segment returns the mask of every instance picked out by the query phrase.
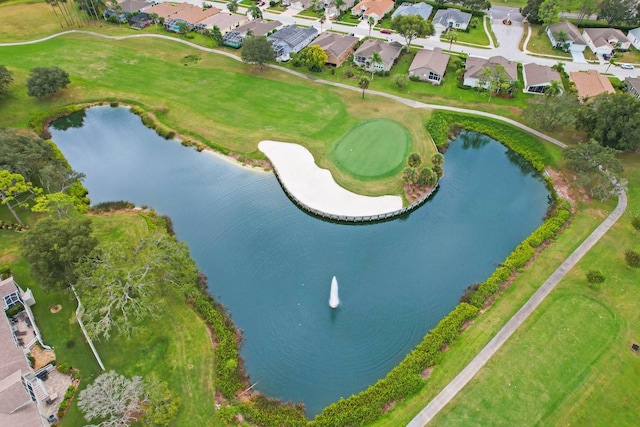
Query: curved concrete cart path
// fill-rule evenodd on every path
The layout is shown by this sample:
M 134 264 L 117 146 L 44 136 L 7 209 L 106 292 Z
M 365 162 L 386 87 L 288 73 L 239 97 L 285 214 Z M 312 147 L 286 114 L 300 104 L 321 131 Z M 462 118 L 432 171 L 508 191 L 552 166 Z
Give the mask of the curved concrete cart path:
M 421 427 L 428 423 L 447 403 L 451 401 L 462 388 L 468 383 L 532 313 L 563 278 L 615 223 L 623 214 L 627 206 L 627 197 L 624 190 L 620 189 L 618 193 L 618 203 L 616 207 L 610 214 L 587 238 L 551 275 L 522 307 L 464 369 L 409 423 L 407 427 Z
M 284 188 L 297 202 L 312 210 L 319 211 L 330 215 L 359 217 L 380 215 L 395 212 L 402 209 L 402 198 L 398 196 L 383 196 L 373 197 L 358 195 L 343 188 L 336 183 L 329 170 L 318 168 L 312 155 L 305 147 L 297 144 L 273 141 L 261 141 L 258 145 L 259 149 L 269 158 Z

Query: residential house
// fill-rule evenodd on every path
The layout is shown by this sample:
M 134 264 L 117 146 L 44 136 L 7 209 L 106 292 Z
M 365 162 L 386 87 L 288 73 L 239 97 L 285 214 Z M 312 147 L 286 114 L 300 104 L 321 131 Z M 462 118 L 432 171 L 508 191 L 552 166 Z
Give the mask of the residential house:
M 501 56 L 495 56 L 488 59 L 473 57 L 468 57 L 466 61 L 464 77 L 464 85 L 474 87 L 482 86 L 486 88 L 488 86 L 488 82 L 482 83 L 482 74 L 486 67 L 493 69 L 497 66 L 502 66 L 509 77 L 510 81 L 514 81 L 518 78 L 516 62 L 507 60 L 507 59 Z
M 345 0 L 343 5 L 342 5 L 340 11 L 337 7 L 334 0 L 328 1 L 330 0 L 324 0 L 325 7 L 325 11 L 326 15 L 330 18 L 337 18 L 340 14 L 341 10 L 350 10 L 356 2 L 356 0 Z
M 264 36 L 281 27 L 282 23 L 278 21 L 266 21 L 259 19 L 254 19 L 224 34 L 223 39 L 223 44 L 233 47 L 239 48 L 242 44 L 249 30 L 253 36 Z
M 425 81 L 440 85 L 443 79 L 450 57 L 451 56 L 444 54 L 441 48 L 434 48 L 433 50 L 425 49 L 419 49 L 416 54 L 409 68 L 409 77 L 417 76 L 421 81 Z
M 137 12 L 142 11 L 151 7 L 155 4 L 147 0 L 125 0 L 118 4 L 123 12 L 131 14 Z
M 436 13 L 432 21 L 436 30 L 441 32 L 446 30 L 453 29 L 465 31 L 468 27 L 472 18 L 472 14 L 453 8 L 449 8 L 447 9 L 439 9 Z
M 602 75 L 597 70 L 589 70 L 586 72 L 569 72 L 570 80 L 574 82 L 579 98 L 584 101 L 588 98 L 596 96 L 603 93 L 608 93 L 612 94 L 616 92 L 608 78 Z
M 629 50 L 631 44 L 622 31 L 612 28 L 584 28 L 582 35 L 584 39 L 594 54 L 602 54 L 611 55 L 614 49 L 623 50 Z
M 351 9 L 353 15 L 360 16 L 363 21 L 368 21 L 370 17 L 373 18 L 376 23 L 380 20 L 393 9 L 395 4 L 393 0 L 362 0 Z
M 144 12 L 143 12 L 132 15 L 128 20 L 129 25 L 133 28 L 140 29 L 145 28 L 153 23 L 152 16 Z
M 328 32 L 324 32 L 316 39 L 310 45 L 318 45 L 323 49 L 327 56 L 327 64 L 338 67 L 353 53 L 355 45 L 358 43 L 359 39 L 356 37 L 343 34 Z
M 236 14 L 228 12 L 221 12 L 210 17 L 200 22 L 198 26 L 202 26 L 206 29 L 213 29 L 214 26 L 218 27 L 222 35 L 227 35 L 225 34 L 248 22 L 248 17 L 245 15 Z
M 220 10 L 214 7 L 204 9 L 198 6 L 193 6 L 191 7 L 182 9 L 171 15 L 169 20 L 179 22 L 186 22 L 192 30 L 201 31 L 205 29 L 206 25 L 202 24 L 203 21 L 221 12 Z M 165 22 L 165 28 L 169 31 L 177 32 L 175 25 L 171 26 Z
M 145 12 L 151 15 L 154 14 L 159 15 L 157 16 L 165 21 L 172 19 L 172 16 L 181 10 L 191 8 L 194 6 L 186 2 L 178 4 L 173 4 L 168 2 L 164 2 L 155 5 L 145 10 Z
M 41 414 L 41 406 L 49 395 L 41 379 L 35 375 L 27 359 L 26 354 L 31 346 L 40 340 L 40 335 L 35 324 L 32 312 L 29 307 L 35 303 L 30 290 L 24 291 L 18 286 L 12 277 L 0 281 L 0 306 L 4 308 L 0 318 L 0 425 L 5 426 L 36 427 L 50 426 L 45 415 Z M 23 319 L 28 319 L 34 335 L 18 329 L 16 318 L 10 318 L 6 316 L 6 311 L 10 308 L 21 303 L 25 309 Z M 31 339 L 29 343 L 24 342 Z
M 356 51 L 354 54 L 354 63 L 359 66 L 364 66 L 365 70 L 379 72 L 389 72 L 403 49 L 403 45 L 395 41 L 389 43 L 384 41 L 372 39 L 367 39 Z M 372 63 L 371 58 L 375 50 L 380 54 L 383 63 Z
M 572 52 L 584 52 L 587 45 L 587 43 L 583 38 L 579 29 L 572 23 L 566 20 L 547 27 L 546 32 L 553 46 L 557 48 L 565 49 Z M 565 34 L 566 41 L 559 37 L 560 34 Z
M 313 0 L 281 0 L 281 4 L 284 6 L 288 6 L 294 9 L 302 11 L 311 8 L 313 5 Z
M 290 54 L 299 52 L 310 43 L 318 34 L 318 30 L 312 27 L 308 28 L 304 28 L 293 25 L 287 25 L 266 38 L 271 41 L 273 49 L 276 54 L 276 60 L 281 61 L 286 61 L 290 59 Z
M 626 78 L 625 80 L 626 90 L 632 95 L 640 99 L 640 78 Z
M 431 15 L 433 10 L 433 6 L 423 2 L 417 3 L 412 3 L 404 2 L 396 9 L 392 15 L 392 18 L 399 16 L 417 15 L 426 20 L 428 20 Z
M 637 28 L 630 30 L 627 35 L 627 38 L 629 41 L 635 48 L 640 50 L 640 28 Z
M 538 94 L 543 94 L 552 81 L 562 82 L 561 77 L 558 71 L 548 66 L 539 65 L 534 63 L 524 64 L 523 70 L 524 88 L 524 92 Z

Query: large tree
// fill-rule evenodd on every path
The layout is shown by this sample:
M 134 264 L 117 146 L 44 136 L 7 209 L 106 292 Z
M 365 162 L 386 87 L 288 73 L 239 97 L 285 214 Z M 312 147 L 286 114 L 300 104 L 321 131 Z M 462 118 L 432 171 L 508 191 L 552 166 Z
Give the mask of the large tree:
M 565 149 L 562 156 L 566 159 L 567 168 L 576 174 L 578 184 L 588 189 L 590 193 L 591 197 L 601 200 L 605 200 L 612 195 L 616 193 L 616 185 L 620 183 L 620 175 L 623 171 L 622 163 L 615 156 L 618 151 L 608 147 L 604 147 L 592 140 L 588 142 L 579 144 L 576 146 Z
M 362 90 L 362 97 L 364 100 L 365 90 L 368 89 L 370 83 L 370 79 L 366 76 L 361 76 L 359 80 L 358 85 Z
M 544 0 L 540 5 L 538 13 L 539 14 L 539 18 L 542 22 L 544 28 L 556 23 L 559 22 L 561 9 L 559 0 Z
M 435 30 L 432 22 L 428 21 L 417 15 L 401 15 L 394 17 L 391 23 L 391 28 L 406 39 L 406 49 L 409 50 L 411 42 L 415 37 L 426 37 L 434 34 Z
M 325 64 L 328 60 L 328 58 L 321 46 L 315 45 L 311 45 L 306 47 L 300 51 L 298 59 L 312 72 L 320 72 Z
M 165 233 L 154 233 L 133 244 L 126 241 L 117 241 L 98 248 L 92 256 L 87 258 L 79 272 L 77 287 L 83 305 L 81 313 L 89 335 L 95 338 L 109 339 L 114 329 L 120 334 L 129 335 L 136 327 L 138 321 L 156 313 L 158 308 L 153 297 L 159 292 L 177 290 L 187 283 L 195 283 L 197 271 L 195 264 L 190 258 L 187 246 Z
M 267 40 L 266 36 L 251 36 L 244 39 L 242 52 L 241 54 L 241 58 L 244 62 L 258 65 L 262 69 L 266 63 L 275 61 L 275 53 L 270 42 Z
M 460 0 L 460 4 L 463 6 L 475 11 L 490 9 L 491 7 L 491 2 L 488 0 Z
M 637 151 L 640 147 L 640 100 L 625 93 L 626 94 L 605 94 L 595 97 L 588 102 L 582 105 L 578 111 L 576 123 L 577 129 L 587 132 L 589 138 L 593 138 L 602 145 L 624 151 Z
M 525 7 L 520 10 L 522 15 L 530 22 L 534 24 L 539 24 L 542 22 L 539 13 L 540 7 L 544 0 L 527 0 Z
M 13 74 L 4 65 L 0 65 L 0 96 L 4 95 L 8 92 L 8 88 L 13 82 Z
M 523 116 L 526 121 L 534 127 L 540 128 L 544 130 L 553 130 L 565 126 L 572 126 L 575 122 L 577 111 L 579 107 L 579 102 L 575 96 L 570 94 L 554 96 L 545 93 L 545 96 L 538 96 L 527 100 L 528 107 L 523 110 Z
M 36 223 L 35 227 L 25 235 L 21 242 L 22 254 L 29 264 L 33 277 L 46 289 L 63 289 L 77 282 L 77 274 L 76 267 L 78 263 L 90 254 L 97 244 L 97 240 L 91 236 L 92 231 L 91 222 L 88 218 L 78 219 L 59 220 L 52 218 L 44 218 Z
M 631 24 L 637 22 L 637 17 L 635 11 L 635 0 L 603 0 L 599 8 L 598 19 L 603 19 L 607 21 L 609 25 L 620 24 L 626 23 Z
M 25 179 L 30 181 L 38 175 L 39 171 L 55 158 L 54 152 L 52 146 L 42 139 L 28 132 L 0 128 L 0 169 L 5 169 L 23 175 Z
M 66 88 L 70 81 L 68 73 L 60 68 L 55 66 L 53 67 L 36 67 L 30 70 L 30 75 L 27 81 L 27 92 L 29 96 L 33 96 L 39 98 L 54 94 L 61 89 Z
M 78 406 L 87 421 L 95 420 L 100 421 L 99 427 L 122 427 L 132 424 L 141 416 L 146 400 L 143 379 L 138 376 L 128 379 L 112 370 L 97 377 L 94 382 L 79 393 Z
M 0 170 L 0 204 L 6 206 L 20 225 L 24 225 L 15 210 L 16 207 L 25 206 L 29 200 L 35 196 L 39 189 L 33 187 L 32 183 L 26 180 L 22 175 L 5 170 Z

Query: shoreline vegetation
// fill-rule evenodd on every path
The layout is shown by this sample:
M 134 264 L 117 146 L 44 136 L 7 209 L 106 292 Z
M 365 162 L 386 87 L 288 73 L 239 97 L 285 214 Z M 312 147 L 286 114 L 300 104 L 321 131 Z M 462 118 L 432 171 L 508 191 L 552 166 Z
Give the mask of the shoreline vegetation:
M 472 286 L 462 295 L 460 304 L 433 329 L 427 333 L 423 341 L 384 378 L 360 393 L 327 406 L 313 421 L 306 420 L 302 405 L 282 402 L 251 392 L 240 358 L 234 358 L 233 354 L 238 354 L 231 344 L 215 344 L 215 329 L 210 327 L 211 343 L 214 348 L 216 377 L 228 380 L 225 384 L 214 381 L 216 402 L 222 405 L 213 412 L 214 420 L 224 423 L 231 423 L 241 415 L 243 419 L 262 425 L 361 425 L 366 423 L 393 424 L 392 417 L 396 415 L 399 407 L 407 405 L 411 395 L 422 394 L 434 381 L 437 388 L 442 382 L 438 368 L 445 360 L 444 353 L 468 339 L 461 331 L 475 327 L 476 320 L 496 315 L 488 312 L 502 294 L 510 296 L 527 291 L 517 287 L 523 284 L 516 277 L 525 277 L 524 287 L 534 287 L 535 277 L 528 284 L 525 279 L 531 277 L 531 262 L 539 256 L 548 257 L 544 251 L 563 229 L 573 224 L 572 212 L 590 227 L 597 216 L 583 220 L 601 207 L 605 209 L 610 205 L 602 204 L 585 208 L 587 213 L 575 211 L 580 204 L 583 208 L 586 202 L 579 200 L 573 206 L 558 197 L 554 188 L 555 201 L 544 223 L 517 247 L 486 281 Z M 438 147 L 444 148 L 451 136 L 463 129 L 473 130 L 488 135 L 521 154 L 540 172 L 547 166 L 558 167 L 561 150 L 548 144 L 541 144 L 538 139 L 509 125 L 483 117 L 439 111 L 432 114 L 430 120 L 425 119 L 426 114 L 419 115 L 422 127 L 429 132 Z M 28 126 L 40 133 L 37 129 L 45 129 L 44 119 L 74 112 L 64 110 L 76 108 L 69 102 L 73 99 L 104 99 L 105 101 L 80 105 L 126 104 L 139 107 L 144 116 L 143 106 L 150 106 L 155 93 L 138 101 L 128 99 L 126 93 L 107 86 L 100 86 L 95 97 L 81 90 L 69 89 L 70 95 L 59 102 L 54 101 L 32 106 L 18 112 L 47 109 L 47 112 L 25 115 L 25 121 L 29 116 Z M 223 306 L 218 305 L 204 286 L 204 295 L 193 295 L 193 313 L 197 312 L 196 303 L 201 311 L 200 317 L 210 319 L 222 329 L 218 332 L 223 339 L 240 345 L 241 337 Z M 162 132 L 178 136 L 184 132 L 170 129 L 153 112 L 160 107 L 148 108 L 147 120 L 161 127 Z M 2 258 L 2 262 L 21 263 L 17 268 L 22 276 L 29 277 L 28 270 L 17 254 L 9 252 L 11 256 Z M 62 344 L 59 356 L 61 360 L 72 351 L 80 351 L 76 346 L 74 350 L 68 341 L 66 350 Z M 561 254 L 569 253 L 573 244 L 565 242 L 564 235 Z M 28 100 L 24 95 L 17 95 L 9 101 L 13 104 Z M 73 403 L 67 422 L 78 411 Z M 105 31 L 124 34 L 121 29 L 111 28 Z M 588 229 L 577 233 L 574 229 L 572 236 L 581 237 Z M 454 377 L 456 372 L 445 372 L 444 376 Z M 71 304 L 64 301 L 63 314 Z M 195 138 L 193 147 L 198 149 L 199 138 Z M 502 106 L 496 112 L 506 111 L 510 108 Z M 174 115 L 165 120 L 169 122 L 177 120 Z M 236 159 L 240 162 L 245 155 L 240 153 Z M 19 237 L 12 237 L 6 241 L 16 242 Z M 229 155 L 223 146 L 219 153 Z M 17 123 L 16 118 L 11 116 L 11 125 Z M 305 143 L 314 139 L 307 134 Z M 513 110 L 504 116 L 513 117 Z M 546 180 L 556 179 L 556 173 Z M 44 295 L 39 300 L 48 301 Z M 270 75 L 264 79 L 276 79 Z M 184 138 L 192 140 L 188 133 Z M 208 147 L 215 151 L 217 146 Z M 26 67 L 21 61 L 19 67 Z M 323 152 L 315 145 L 317 152 Z M 108 93 L 112 89 L 115 96 Z
M 197 293 L 190 293 L 187 297 L 188 304 L 208 326 L 216 353 L 216 385 L 215 404 L 227 408 L 220 414 L 227 423 L 238 421 L 237 417 L 262 425 L 315 426 L 356 425 L 373 423 L 389 412 L 400 402 L 418 393 L 428 382 L 431 372 L 436 368 L 444 353 L 459 337 L 460 333 L 491 305 L 494 299 L 508 288 L 520 270 L 528 264 L 545 247 L 545 243 L 557 235 L 571 216 L 571 205 L 558 197 L 550 178 L 544 178 L 554 198 L 545 222 L 520 244 L 484 282 L 470 286 L 461 296 L 459 304 L 432 329 L 427 333 L 422 341 L 394 368 L 383 378 L 359 393 L 328 405 L 312 421 L 306 418 L 303 405 L 280 401 L 250 390 L 252 386 L 245 371 L 239 349 L 242 342 L 241 332 L 235 327 L 225 307 L 216 301 L 208 291 L 205 275 L 198 273 Z M 440 149 L 445 149 L 449 141 L 463 129 L 476 131 L 492 137 L 509 135 L 509 143 L 496 139 L 527 159 L 539 171 L 553 159 L 543 149 L 537 150 L 532 147 L 540 147 L 533 137 L 507 124 L 500 126 L 488 126 L 491 120 L 467 115 L 437 111 L 424 126 L 432 131 Z M 49 117 L 30 121 L 34 129 L 42 129 L 43 135 L 48 135 L 47 128 L 53 120 L 89 107 L 99 105 L 120 106 L 112 102 L 93 103 L 83 107 L 75 105 L 55 112 Z M 99 211 L 129 209 L 133 206 L 125 202 L 107 202 L 97 207 Z M 142 119 L 145 124 L 167 139 L 174 139 L 176 134 L 165 128 L 160 131 L 152 126 L 153 122 Z M 165 218 L 166 230 L 173 236 L 170 218 Z M 133 112 L 141 116 L 146 113 L 138 106 Z

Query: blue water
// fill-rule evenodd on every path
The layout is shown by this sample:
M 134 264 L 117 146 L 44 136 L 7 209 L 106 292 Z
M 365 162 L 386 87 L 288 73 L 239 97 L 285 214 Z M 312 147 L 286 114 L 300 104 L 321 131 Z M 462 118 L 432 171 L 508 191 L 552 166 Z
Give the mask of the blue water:
M 209 279 L 211 293 L 230 309 L 234 323 L 244 332 L 243 359 L 255 388 L 273 397 L 304 402 L 311 417 L 329 403 L 358 392 L 387 374 L 455 304 L 467 285 L 484 280 L 525 237 L 541 224 L 549 195 L 542 181 L 520 157 L 486 136 L 464 132 L 447 150 L 440 188 L 432 199 L 409 215 L 388 222 L 365 225 L 347 225 L 322 221 L 298 209 L 284 194 L 272 173 L 244 168 L 212 154 L 202 153 L 163 139 L 142 125 L 139 118 L 123 108 L 97 107 L 88 110 L 82 128 L 52 129 L 52 137 L 74 169 L 84 172 L 92 203 L 121 199 L 150 207 L 172 217 L 177 236 L 188 243 L 193 257 Z M 333 311 L 328 306 L 331 278 L 335 275 L 339 281 L 341 306 Z

